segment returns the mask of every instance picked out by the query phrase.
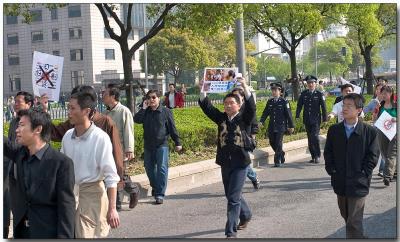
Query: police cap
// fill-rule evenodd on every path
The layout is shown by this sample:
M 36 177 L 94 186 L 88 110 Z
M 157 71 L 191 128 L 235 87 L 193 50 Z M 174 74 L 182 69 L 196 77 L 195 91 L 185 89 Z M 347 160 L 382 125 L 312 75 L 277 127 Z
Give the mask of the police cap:
M 270 85 L 271 89 L 278 89 L 282 90 L 282 85 L 279 83 L 271 83 Z
M 316 77 L 312 75 L 308 75 L 308 77 L 307 75 L 305 79 L 306 81 L 307 82 L 316 82 L 317 80 L 317 78 Z

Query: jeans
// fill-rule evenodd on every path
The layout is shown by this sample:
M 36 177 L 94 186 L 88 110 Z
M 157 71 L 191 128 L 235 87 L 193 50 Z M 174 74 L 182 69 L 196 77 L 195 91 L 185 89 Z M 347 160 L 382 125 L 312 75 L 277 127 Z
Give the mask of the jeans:
M 253 168 L 252 168 L 250 164 L 247 168 L 247 176 L 252 182 L 256 182 L 257 180 L 257 175 Z
M 382 156 L 380 158 L 379 172 L 383 174 L 383 171 L 385 166 L 385 162 Z
M 242 190 L 246 177 L 247 167 L 242 168 L 240 167 L 235 168 L 222 166 L 221 169 L 222 176 L 225 194 L 228 201 L 227 206 L 227 220 L 225 228 L 225 235 L 229 236 L 236 235 L 237 231 L 237 227 L 238 219 L 245 220 L 249 220 L 252 215 L 250 210 L 246 202 L 242 196 Z
M 159 198 L 163 199 L 164 198 L 167 185 L 168 177 L 168 170 L 169 152 L 169 148 L 166 146 L 162 146 L 151 150 L 144 148 L 144 164 L 145 168 L 150 184 L 155 194 L 155 198 Z

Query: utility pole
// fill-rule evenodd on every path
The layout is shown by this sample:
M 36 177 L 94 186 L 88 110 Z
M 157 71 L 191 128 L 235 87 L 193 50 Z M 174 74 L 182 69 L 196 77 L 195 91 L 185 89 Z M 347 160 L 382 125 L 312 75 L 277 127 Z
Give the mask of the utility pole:
M 147 45 L 148 44 L 144 43 L 144 65 L 145 77 L 146 89 L 149 90 L 148 76 L 147 55 Z M 145 5 L 146 4 L 142 3 L 143 15 L 143 30 L 145 36 L 146 34 L 146 10 Z
M 316 34 L 315 35 L 314 43 L 315 47 L 315 77 L 318 78 L 318 72 L 317 67 L 318 69 L 317 65 L 318 66 L 317 49 L 317 43 L 318 33 Z
M 248 78 L 248 76 L 246 76 L 246 61 L 245 56 L 244 37 L 243 18 L 243 13 L 241 13 L 238 19 L 235 20 L 235 24 L 236 48 L 236 58 L 237 62 L 236 64 L 238 67 L 240 73 Z M 251 85 L 251 83 L 248 84 Z

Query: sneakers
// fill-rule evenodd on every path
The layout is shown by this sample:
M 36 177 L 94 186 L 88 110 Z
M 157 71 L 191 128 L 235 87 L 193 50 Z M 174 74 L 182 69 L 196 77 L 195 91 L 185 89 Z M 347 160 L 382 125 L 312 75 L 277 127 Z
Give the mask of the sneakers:
M 163 199 L 161 198 L 156 198 L 155 200 L 155 204 L 159 204 L 157 205 L 163 204 Z
M 378 172 L 377 176 L 378 174 L 378 176 L 383 178 L 384 177 L 382 172 Z
M 258 179 L 257 177 L 255 181 L 252 181 L 252 182 L 254 189 L 258 190 L 260 187 L 260 181 Z

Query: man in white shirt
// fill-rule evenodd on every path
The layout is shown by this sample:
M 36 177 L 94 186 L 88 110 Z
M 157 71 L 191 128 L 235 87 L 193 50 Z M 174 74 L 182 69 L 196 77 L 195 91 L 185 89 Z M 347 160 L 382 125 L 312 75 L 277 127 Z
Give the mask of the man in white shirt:
M 328 120 L 331 119 L 336 116 L 337 118 L 337 123 L 341 122 L 344 120 L 343 113 L 343 100 L 334 105 L 331 112 L 328 116 Z M 349 83 L 347 84 L 341 85 L 341 89 L 342 97 L 344 97 L 350 93 L 353 93 L 354 91 L 354 87 L 350 84 Z M 364 117 L 364 113 L 362 112 L 361 111 L 360 117 L 362 118 Z
M 92 123 L 90 119 L 95 110 L 96 102 L 96 98 L 92 94 L 79 92 L 72 95 L 68 107 L 68 117 L 74 128 L 67 131 L 62 140 L 61 152 L 65 154 L 73 160 L 75 173 L 75 196 L 77 207 L 75 219 L 75 238 L 93 238 L 106 237 L 109 232 L 109 225 L 113 228 L 117 228 L 120 222 L 118 213 L 116 209 L 116 202 L 117 184 L 120 179 L 117 172 L 112 152 L 112 145 L 109 136 L 103 131 Z M 106 194 L 105 186 L 107 190 Z

